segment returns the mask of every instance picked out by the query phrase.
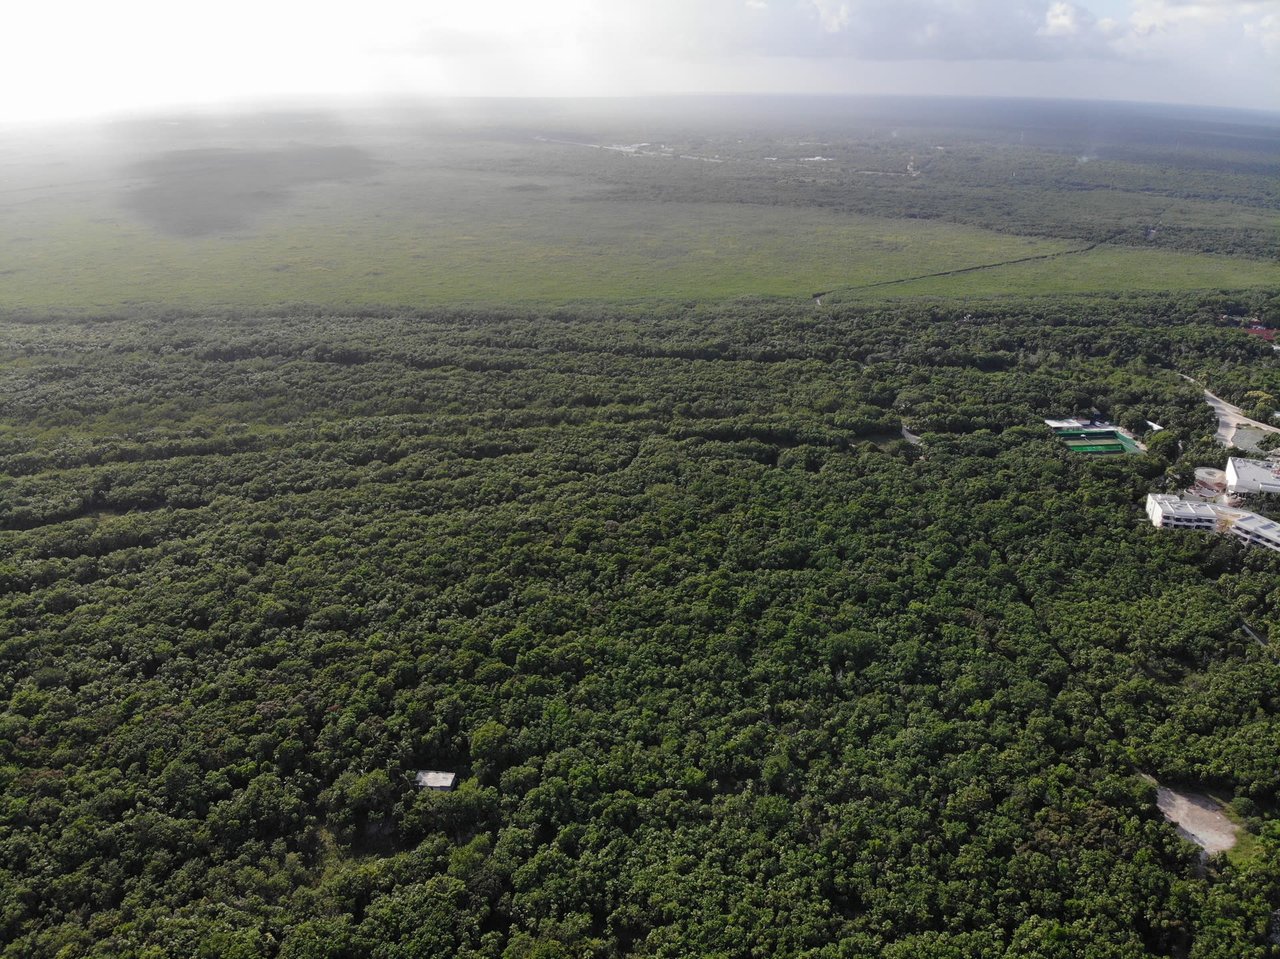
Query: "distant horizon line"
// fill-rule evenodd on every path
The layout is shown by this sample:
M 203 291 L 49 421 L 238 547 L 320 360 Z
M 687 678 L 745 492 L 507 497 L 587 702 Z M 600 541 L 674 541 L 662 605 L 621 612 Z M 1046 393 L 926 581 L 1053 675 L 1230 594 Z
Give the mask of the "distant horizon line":
M 383 94 L 312 94 L 144 107 L 92 114 L 36 119 L 0 119 L 0 129 L 38 129 L 156 120 L 188 115 L 238 116 L 279 112 L 338 112 L 360 109 L 399 107 L 428 103 L 586 103 L 721 100 L 896 101 L 929 101 L 1070 104 L 1185 111 L 1209 111 L 1265 117 L 1280 122 L 1280 107 L 1271 108 L 1171 101 L 1089 97 L 961 93 L 825 92 L 773 91 L 685 91 L 624 94 L 536 95 L 506 94 L 459 94 L 390 92 Z

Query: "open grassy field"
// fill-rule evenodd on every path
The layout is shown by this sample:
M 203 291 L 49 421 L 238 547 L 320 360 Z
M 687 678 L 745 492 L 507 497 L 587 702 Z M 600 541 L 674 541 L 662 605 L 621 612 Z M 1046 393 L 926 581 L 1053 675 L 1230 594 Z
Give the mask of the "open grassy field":
M 72 142 L 54 150 L 0 148 L 0 309 L 110 310 L 138 307 L 253 308 L 295 304 L 334 306 L 537 305 L 723 299 L 747 295 L 794 297 L 832 290 L 855 298 L 1269 287 L 1280 283 L 1280 266 L 1262 253 L 1279 220 L 1254 176 L 1166 173 L 1123 162 L 1079 164 L 1071 157 L 999 146 L 927 147 L 859 134 L 850 140 L 692 138 L 628 153 L 626 130 L 574 132 L 540 119 L 480 132 L 376 124 L 348 127 L 303 119 L 153 125 L 114 140 Z M 818 149 L 840 159 L 809 163 L 802 158 Z M 899 169 L 891 177 L 862 175 L 880 167 Z M 1204 198 L 1254 197 L 1246 203 Z
M 410 305 L 475 302 L 511 304 L 682 297 L 716 299 L 745 294 L 803 295 L 830 288 L 1070 249 L 1070 242 L 1008 236 L 953 224 L 844 215 L 823 210 L 576 198 L 565 184 L 525 183 L 494 176 L 445 171 L 424 182 L 336 183 L 305 187 L 290 204 L 256 218 L 251 228 L 200 236 L 168 236 L 105 201 L 56 195 L 27 203 L 7 217 L 6 269 L 0 277 L 0 303 L 19 308 L 131 305 L 250 306 L 291 302 Z
M 1013 296 L 1114 291 L 1183 291 L 1209 289 L 1234 290 L 1276 286 L 1280 281 L 1280 266 L 1272 263 L 1213 255 L 1105 246 L 1083 252 L 1066 254 L 1058 257 L 868 288 L 836 291 L 841 298 L 856 299 L 925 296 Z
M 936 221 L 867 217 L 817 209 L 575 198 L 566 188 L 460 172 L 437 174 L 426 189 L 385 184 L 337 183 L 304 187 L 289 205 L 269 211 L 246 229 L 199 236 L 167 236 L 101 197 L 50 195 L 7 211 L 0 304 L 17 309 L 122 307 L 143 304 L 189 307 L 268 306 L 285 303 L 423 305 L 474 303 L 536 304 L 681 298 L 711 300 L 749 294 L 795 296 L 1073 250 L 1081 245 L 1067 240 L 1021 237 Z M 1104 249 L 877 289 L 897 295 L 1075 292 L 1136 289 L 1244 288 L 1277 283 L 1280 271 L 1271 263 L 1168 251 Z

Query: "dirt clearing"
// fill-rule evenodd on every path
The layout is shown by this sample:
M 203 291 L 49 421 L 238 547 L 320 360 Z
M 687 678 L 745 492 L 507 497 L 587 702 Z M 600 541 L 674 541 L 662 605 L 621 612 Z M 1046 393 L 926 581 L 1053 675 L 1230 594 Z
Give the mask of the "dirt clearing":
M 1220 804 L 1208 797 L 1197 793 L 1179 792 L 1164 786 L 1157 786 L 1157 806 L 1167 819 L 1178 827 L 1179 834 L 1198 845 L 1209 855 L 1229 850 L 1236 844 L 1238 827 L 1222 812 Z

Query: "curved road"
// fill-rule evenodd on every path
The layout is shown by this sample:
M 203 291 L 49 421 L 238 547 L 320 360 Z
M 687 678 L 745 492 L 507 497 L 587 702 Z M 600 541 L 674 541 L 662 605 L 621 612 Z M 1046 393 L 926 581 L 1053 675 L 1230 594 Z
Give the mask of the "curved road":
M 1280 428 L 1254 420 L 1244 415 L 1242 410 L 1205 389 L 1204 393 L 1205 399 L 1214 410 L 1218 420 L 1218 428 L 1214 438 L 1224 446 L 1231 446 L 1237 430 L 1241 427 L 1248 427 L 1271 433 L 1280 433 Z M 1184 374 L 1177 374 L 1185 380 L 1199 385 L 1197 381 Z

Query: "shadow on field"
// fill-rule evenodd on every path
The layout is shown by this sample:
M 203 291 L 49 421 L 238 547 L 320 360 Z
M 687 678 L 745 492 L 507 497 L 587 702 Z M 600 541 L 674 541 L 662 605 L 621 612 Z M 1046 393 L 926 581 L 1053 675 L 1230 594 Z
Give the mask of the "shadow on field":
M 146 181 L 125 199 L 125 206 L 153 228 L 170 235 L 195 236 L 245 228 L 260 213 L 288 202 L 293 189 L 308 184 L 367 176 L 374 171 L 374 163 L 368 153 L 355 147 L 292 146 L 273 149 L 202 149 L 168 152 L 132 166 L 129 173 Z

